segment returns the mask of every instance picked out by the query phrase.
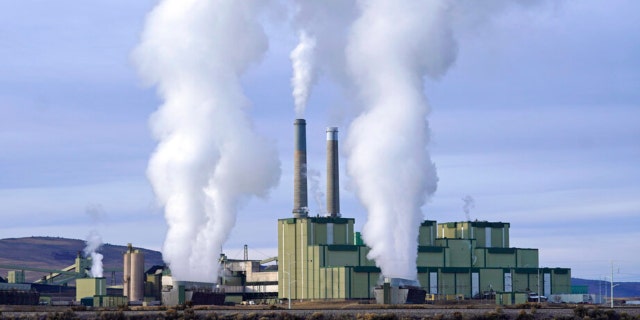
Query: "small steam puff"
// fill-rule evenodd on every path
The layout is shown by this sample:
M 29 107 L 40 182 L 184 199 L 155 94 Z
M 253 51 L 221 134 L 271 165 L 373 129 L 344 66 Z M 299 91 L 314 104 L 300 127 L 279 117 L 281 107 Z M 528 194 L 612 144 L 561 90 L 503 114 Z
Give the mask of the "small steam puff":
M 90 272 L 92 277 L 103 277 L 103 265 L 102 261 L 103 259 L 103 255 L 97 252 L 102 245 L 102 239 L 97 231 L 93 230 L 88 236 L 86 240 L 86 247 L 82 250 L 86 258 L 90 256 L 92 260 L 92 264 Z
M 309 190 L 313 197 L 315 202 L 318 207 L 318 211 L 324 216 L 327 212 L 324 204 L 326 199 L 324 194 L 321 190 L 320 185 L 320 172 L 316 170 L 312 169 L 308 169 L 307 173 L 307 177 L 309 182 Z
M 469 195 L 467 195 L 461 199 L 464 203 L 463 208 L 467 221 L 471 221 L 470 214 L 471 209 L 475 208 L 475 202 L 474 198 Z
M 141 75 L 150 83 L 156 85 L 164 103 L 151 117 L 151 127 L 159 143 L 149 162 L 147 174 L 160 204 L 164 206 L 168 229 L 163 249 L 163 257 L 170 267 L 175 280 L 214 281 L 218 270 L 217 257 L 235 223 L 238 209 L 250 196 L 267 196 L 269 189 L 277 184 L 280 173 L 280 165 L 274 144 L 257 134 L 248 115 L 249 102 L 242 92 L 240 77 L 250 65 L 260 60 L 268 48 L 268 41 L 257 16 L 271 1 L 255 0 L 240 1 L 234 0 L 163 0 L 148 16 L 141 42 L 134 52 L 133 57 Z
M 299 42 L 295 49 L 291 52 L 290 57 L 292 63 L 293 71 L 291 82 L 293 89 L 293 94 L 295 106 L 295 111 L 298 118 L 303 118 L 311 89 L 315 81 L 315 56 L 314 52 L 316 44 L 315 38 L 308 35 L 306 31 L 303 30 L 299 32 Z

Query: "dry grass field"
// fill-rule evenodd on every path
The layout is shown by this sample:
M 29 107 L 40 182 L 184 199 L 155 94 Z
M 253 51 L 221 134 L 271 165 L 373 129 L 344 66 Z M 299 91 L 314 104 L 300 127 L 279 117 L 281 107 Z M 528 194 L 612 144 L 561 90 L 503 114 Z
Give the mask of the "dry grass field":
M 366 304 L 347 302 L 306 302 L 302 303 L 294 303 L 290 311 L 286 305 L 273 306 L 198 306 L 190 308 L 141 307 L 122 309 L 95 309 L 79 307 L 13 306 L 0 306 L 0 319 L 227 319 L 231 320 L 312 319 L 316 320 L 347 319 L 373 320 L 378 319 L 422 319 L 445 320 L 544 320 L 548 319 L 571 320 L 640 320 L 640 308 L 616 308 L 612 309 L 593 306 L 556 306 L 528 304 L 502 308 L 490 305 L 469 304 L 465 305 L 407 305 L 397 306 Z

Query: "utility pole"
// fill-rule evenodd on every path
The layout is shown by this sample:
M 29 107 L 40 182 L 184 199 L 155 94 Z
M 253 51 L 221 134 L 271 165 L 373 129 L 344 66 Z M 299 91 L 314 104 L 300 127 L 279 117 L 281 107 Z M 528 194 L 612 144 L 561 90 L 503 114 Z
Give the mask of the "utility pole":
M 542 302 L 541 301 L 541 296 L 542 294 L 540 288 L 540 269 L 538 266 L 537 275 L 537 284 L 538 288 L 537 292 L 538 298 L 538 303 Z M 549 301 L 548 299 L 547 301 Z
M 614 277 L 613 279 L 614 270 L 613 259 L 611 262 L 611 290 L 610 288 L 611 294 L 611 300 L 610 304 L 611 308 L 614 308 L 614 287 L 618 286 L 620 284 L 614 284 Z
M 614 277 L 613 279 L 614 270 L 613 259 L 611 262 L 611 285 L 610 292 L 611 290 L 610 301 L 610 306 L 613 310 L 614 306 L 614 287 L 618 285 L 614 285 Z

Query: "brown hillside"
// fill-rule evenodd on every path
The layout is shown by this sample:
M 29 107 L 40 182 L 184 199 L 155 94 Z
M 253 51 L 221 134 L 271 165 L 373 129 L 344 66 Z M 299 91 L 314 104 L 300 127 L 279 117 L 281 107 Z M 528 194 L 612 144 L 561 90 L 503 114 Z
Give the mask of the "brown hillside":
M 82 253 L 85 246 L 85 241 L 76 239 L 72 239 L 53 237 L 26 237 L 24 238 L 14 238 L 0 239 L 0 265 L 12 265 L 52 269 L 60 269 L 74 264 L 78 252 Z M 104 244 L 99 251 L 104 256 L 103 261 L 105 268 L 122 268 L 123 264 L 123 254 L 126 250 L 126 246 L 118 245 Z M 161 253 L 156 251 L 138 248 L 145 253 L 145 270 L 154 265 L 163 265 Z M 105 274 L 109 283 L 122 284 L 122 274 L 118 273 L 114 274 Z M 30 282 L 36 280 L 47 274 L 37 272 L 25 271 L 27 280 Z M 0 277 L 6 278 L 8 269 L 0 268 Z

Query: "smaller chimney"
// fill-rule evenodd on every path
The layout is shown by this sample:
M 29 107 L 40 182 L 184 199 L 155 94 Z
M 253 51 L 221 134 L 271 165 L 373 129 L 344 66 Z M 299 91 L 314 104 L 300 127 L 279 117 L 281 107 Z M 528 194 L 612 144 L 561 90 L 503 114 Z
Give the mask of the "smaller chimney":
M 295 218 L 302 218 L 307 217 L 308 212 L 307 187 L 307 177 L 306 144 L 306 121 L 303 119 L 295 119 L 294 126 L 295 130 L 294 133 L 295 144 L 294 155 L 294 201 L 293 214 Z
M 331 217 L 340 217 L 339 185 L 339 170 L 338 147 L 338 127 L 329 127 L 326 129 L 327 139 L 327 214 Z

